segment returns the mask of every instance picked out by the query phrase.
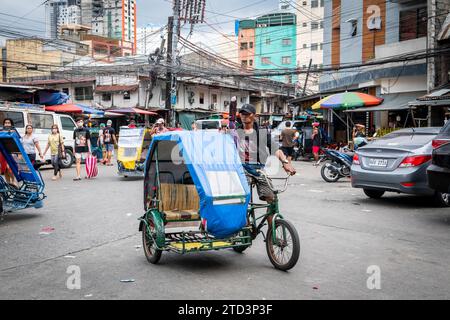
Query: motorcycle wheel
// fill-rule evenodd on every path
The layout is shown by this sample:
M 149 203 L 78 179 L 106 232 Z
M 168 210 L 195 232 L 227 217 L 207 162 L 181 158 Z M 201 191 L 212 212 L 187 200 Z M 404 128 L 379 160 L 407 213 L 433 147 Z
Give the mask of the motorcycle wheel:
M 338 181 L 340 177 L 339 174 L 340 173 L 334 172 L 325 164 L 324 164 L 321 169 L 321 175 L 322 177 L 325 181 L 330 183 Z

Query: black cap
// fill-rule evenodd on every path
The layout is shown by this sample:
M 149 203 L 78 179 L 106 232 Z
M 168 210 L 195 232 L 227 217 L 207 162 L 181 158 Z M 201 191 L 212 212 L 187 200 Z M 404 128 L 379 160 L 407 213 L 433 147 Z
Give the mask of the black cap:
M 256 114 L 256 110 L 254 106 L 250 104 L 246 104 L 244 105 L 240 108 L 239 113 L 242 113 L 243 112 Z

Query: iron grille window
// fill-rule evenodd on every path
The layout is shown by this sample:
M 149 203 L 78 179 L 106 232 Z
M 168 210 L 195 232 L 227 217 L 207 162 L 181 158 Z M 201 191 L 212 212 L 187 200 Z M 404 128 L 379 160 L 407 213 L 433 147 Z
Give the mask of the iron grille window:
M 93 98 L 93 92 L 92 87 L 76 87 L 75 90 L 75 99 L 78 100 L 92 100 Z

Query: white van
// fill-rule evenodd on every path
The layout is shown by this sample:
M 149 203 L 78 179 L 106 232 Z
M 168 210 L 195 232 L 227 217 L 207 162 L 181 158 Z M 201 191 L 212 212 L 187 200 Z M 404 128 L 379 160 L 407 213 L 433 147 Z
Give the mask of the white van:
M 63 138 L 66 154 L 67 155 L 66 160 L 62 160 L 61 163 L 63 168 L 67 168 L 71 167 L 74 161 L 74 155 L 73 150 L 74 144 L 73 133 L 76 126 L 75 122 L 71 116 L 52 112 L 45 111 L 42 106 L 11 103 L 4 104 L 0 102 L 0 127 L 1 127 L 5 118 L 9 118 L 13 120 L 14 126 L 22 137 L 25 133 L 25 129 L 26 125 L 30 124 L 33 126 L 35 135 L 39 140 L 39 144 L 42 151 L 44 153 L 48 138 L 53 124 L 57 124 L 60 129 L 61 135 Z M 45 156 L 46 163 L 50 163 L 50 152 L 49 150 Z M 40 160 L 38 156 L 36 160 Z

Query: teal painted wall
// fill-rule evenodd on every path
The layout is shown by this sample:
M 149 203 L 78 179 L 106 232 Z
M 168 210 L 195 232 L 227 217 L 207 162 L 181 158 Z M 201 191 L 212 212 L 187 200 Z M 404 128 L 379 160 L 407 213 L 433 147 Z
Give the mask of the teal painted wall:
M 255 69 L 260 70 L 284 68 L 296 68 L 297 63 L 296 60 L 297 39 L 296 30 L 296 25 L 287 25 L 285 26 L 261 27 L 256 27 L 255 38 Z M 286 76 L 275 76 L 270 79 L 277 81 L 287 82 Z M 266 57 L 270 58 L 270 63 L 266 65 L 262 63 L 262 57 Z M 290 64 L 283 64 L 283 57 L 290 57 Z M 292 39 L 289 45 L 283 44 L 283 39 Z M 292 82 L 296 83 L 297 75 L 292 75 Z

